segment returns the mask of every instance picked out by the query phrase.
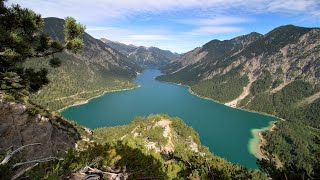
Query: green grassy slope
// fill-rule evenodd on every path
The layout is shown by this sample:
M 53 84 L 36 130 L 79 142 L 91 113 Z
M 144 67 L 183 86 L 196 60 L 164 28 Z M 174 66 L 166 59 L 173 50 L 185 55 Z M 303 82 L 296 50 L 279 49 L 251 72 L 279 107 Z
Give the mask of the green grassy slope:
M 87 65 L 81 61 L 77 61 L 72 55 L 68 55 L 64 53 L 60 54 L 62 62 L 62 66 L 58 68 L 53 68 L 49 66 L 49 59 L 35 59 L 28 61 L 25 65 L 26 67 L 41 68 L 46 67 L 49 71 L 48 77 L 50 81 L 50 83 L 38 92 L 34 94 L 31 94 L 30 98 L 33 102 L 51 110 L 56 111 L 65 107 L 73 104 L 77 102 L 82 101 L 101 94 L 105 91 L 119 90 L 127 88 L 133 88 L 138 86 L 131 82 L 130 78 L 121 76 L 108 72 L 106 72 L 102 69 L 98 69 L 93 66 Z

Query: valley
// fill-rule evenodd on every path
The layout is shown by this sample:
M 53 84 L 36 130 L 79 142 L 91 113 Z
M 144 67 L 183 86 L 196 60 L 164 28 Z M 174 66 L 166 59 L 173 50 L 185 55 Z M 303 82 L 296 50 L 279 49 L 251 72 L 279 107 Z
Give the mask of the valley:
M 63 116 L 91 129 L 116 126 L 128 124 L 137 116 L 145 117 L 151 114 L 157 114 L 161 113 L 170 115 L 172 117 L 179 117 L 188 125 L 192 127 L 200 136 L 201 142 L 208 147 L 213 153 L 225 158 L 229 161 L 243 165 L 249 168 L 257 168 L 256 161 L 256 157 L 251 153 L 257 149 L 249 149 L 249 141 L 254 138 L 251 133 L 251 129 L 258 129 L 263 128 L 276 119 L 272 117 L 230 108 L 221 104 L 197 97 L 189 93 L 188 87 L 179 86 L 174 84 L 170 84 L 157 81 L 154 78 L 160 75 L 159 70 L 147 69 L 140 74 L 134 82 L 142 86 L 133 90 L 108 93 L 100 97 L 93 99 L 86 104 L 81 105 L 68 108 L 62 112 Z
M 291 8 L 284 10 L 288 4 L 275 8 L 274 2 L 264 1 L 250 4 L 234 2 L 217 7 L 208 1 L 205 9 L 202 2 L 185 2 L 182 6 L 174 1 L 169 2 L 137 1 L 123 5 L 123 1 L 91 3 L 69 1 L 62 4 L 58 1 L 49 5 L 44 1 L 35 5 L 33 1 L 0 0 L 0 179 L 69 179 L 73 180 L 100 179 L 118 180 L 135 179 L 250 179 L 259 180 L 318 179 L 320 174 L 320 29 L 314 18 L 320 4 L 311 0 L 306 5 L 304 1 L 288 2 Z M 220 13 L 239 9 L 234 17 Z M 68 14 L 74 15 L 81 20 L 73 18 Z M 41 12 L 42 16 L 31 9 Z

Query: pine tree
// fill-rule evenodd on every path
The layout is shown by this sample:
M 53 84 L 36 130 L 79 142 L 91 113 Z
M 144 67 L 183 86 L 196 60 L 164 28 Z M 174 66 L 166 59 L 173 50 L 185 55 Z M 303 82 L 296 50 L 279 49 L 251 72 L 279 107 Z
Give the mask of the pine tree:
M 43 32 L 43 26 L 44 22 L 40 15 L 27 8 L 23 8 L 18 5 L 13 5 L 9 8 L 4 4 L 4 0 L 0 0 L 0 90 L 26 90 L 32 92 L 38 91 L 41 87 L 49 82 L 47 78 L 47 69 L 42 69 L 38 71 L 31 69 L 27 69 L 23 68 L 22 63 L 26 61 L 28 58 L 39 57 L 51 57 L 50 64 L 53 67 L 58 67 L 61 63 L 61 61 L 53 55 L 64 50 L 69 50 L 73 52 L 77 52 L 82 49 L 84 45 L 83 41 L 80 37 L 84 33 L 85 27 L 81 24 L 76 22 L 74 18 L 68 16 L 65 20 L 65 40 L 64 44 L 56 41 L 51 38 Z

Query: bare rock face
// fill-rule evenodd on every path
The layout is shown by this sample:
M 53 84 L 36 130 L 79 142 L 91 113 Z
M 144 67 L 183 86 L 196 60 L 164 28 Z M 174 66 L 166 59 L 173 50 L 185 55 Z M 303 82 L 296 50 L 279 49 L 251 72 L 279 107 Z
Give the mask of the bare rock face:
M 285 84 L 300 79 L 308 82 L 312 84 L 319 84 L 320 70 L 319 60 L 320 56 L 320 28 L 306 28 L 289 25 L 276 28 L 265 35 L 260 35 L 256 33 L 252 33 L 229 40 L 222 41 L 216 40 L 212 40 L 200 48 L 197 48 L 185 54 L 175 61 L 167 65 L 162 71 L 174 78 L 189 77 L 182 81 L 198 81 L 210 79 L 216 76 L 224 75 L 232 71 L 236 71 L 243 75 L 253 76 L 257 81 L 263 72 L 269 72 L 273 80 L 281 80 Z
M 35 146 L 31 146 L 23 150 L 23 158 L 28 160 L 47 157 L 52 156 L 58 156 L 62 154 L 70 148 L 74 147 L 75 143 L 80 137 L 78 133 L 74 127 L 69 123 L 65 120 L 55 116 L 56 121 L 60 121 L 60 125 L 56 125 L 52 123 L 52 121 L 47 118 L 40 115 L 30 115 L 26 110 L 26 106 L 22 104 L 11 102 L 7 102 L 1 99 L 0 100 L 0 151 L 4 151 L 11 147 L 15 149 L 24 145 L 35 143 L 41 143 L 41 145 Z

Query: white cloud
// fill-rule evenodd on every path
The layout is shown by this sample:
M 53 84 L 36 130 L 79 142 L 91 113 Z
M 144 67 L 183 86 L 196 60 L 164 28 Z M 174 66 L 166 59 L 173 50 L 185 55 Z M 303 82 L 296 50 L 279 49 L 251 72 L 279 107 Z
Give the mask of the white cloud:
M 219 25 L 236 24 L 243 23 L 252 21 L 252 19 L 248 18 L 237 17 L 229 16 L 220 16 L 218 17 L 209 18 L 205 18 L 199 19 L 201 18 L 193 19 L 182 19 L 176 20 L 176 22 L 184 24 L 199 25 Z
M 187 34 L 191 35 L 195 35 L 212 34 L 225 34 L 229 33 L 238 32 L 242 31 L 243 29 L 238 27 L 224 26 L 205 26 L 192 30 L 192 31 L 187 33 Z
M 278 11 L 290 11 L 294 12 L 296 11 L 301 12 L 306 11 L 307 14 L 308 12 L 308 10 L 317 11 L 314 9 L 315 10 L 311 10 L 317 6 L 318 5 L 319 7 L 320 1 L 306 0 L 278 0 L 276 1 L 271 1 L 268 5 L 268 10 L 277 12 Z
M 56 17 L 63 18 L 67 16 L 72 16 L 82 23 L 87 25 L 87 32 L 96 38 L 100 38 L 104 37 L 109 39 L 136 45 L 155 46 L 180 52 L 190 50 L 194 47 L 204 43 L 208 40 L 202 37 L 206 35 L 208 39 L 222 34 L 231 34 L 245 31 L 238 25 L 254 21 L 249 17 L 254 17 L 254 15 L 272 12 L 275 13 L 285 13 L 307 19 L 316 19 L 318 23 L 320 19 L 320 0 L 89 0 L 9 0 L 6 4 L 16 3 L 24 7 L 30 8 L 46 17 Z M 175 31 L 169 27 L 163 27 L 161 28 L 148 26 L 141 28 L 134 27 L 134 23 L 128 23 L 127 28 L 124 20 L 139 20 L 140 24 L 152 22 L 154 15 L 158 14 L 170 21 L 174 21 L 186 26 L 189 30 L 181 29 Z M 134 19 L 135 15 L 140 15 L 139 18 Z M 180 19 L 183 16 L 184 20 Z
M 212 13 L 235 9 L 236 8 L 244 12 L 254 12 L 258 13 L 269 12 L 284 12 L 297 13 L 314 14 L 320 11 L 320 0 L 241 0 L 89 0 L 91 1 L 83 0 L 45 0 L 47 1 L 39 0 L 10 0 L 9 3 L 17 3 L 22 5 L 22 6 L 31 8 L 37 12 L 41 13 L 45 17 L 51 17 L 51 16 L 63 18 L 67 16 L 73 16 L 81 22 L 88 24 L 89 22 L 105 20 L 110 20 L 116 18 L 124 18 L 136 13 L 147 12 L 152 12 L 152 13 L 168 11 L 176 11 L 189 9 L 190 10 L 198 9 L 201 11 L 211 12 Z M 212 23 L 222 23 L 217 19 L 212 21 Z M 227 21 L 240 20 L 238 19 L 224 19 Z

